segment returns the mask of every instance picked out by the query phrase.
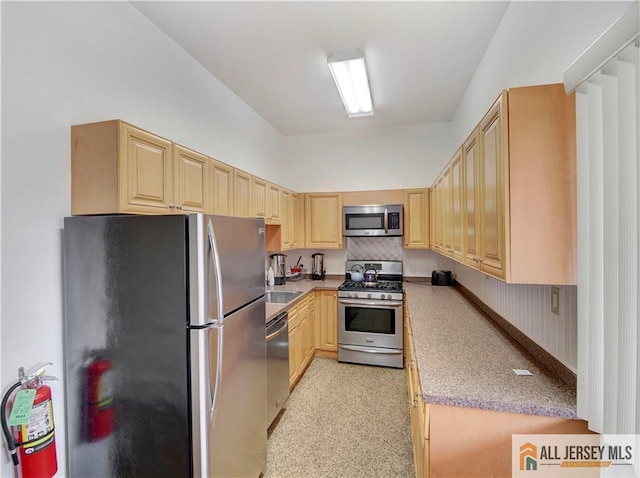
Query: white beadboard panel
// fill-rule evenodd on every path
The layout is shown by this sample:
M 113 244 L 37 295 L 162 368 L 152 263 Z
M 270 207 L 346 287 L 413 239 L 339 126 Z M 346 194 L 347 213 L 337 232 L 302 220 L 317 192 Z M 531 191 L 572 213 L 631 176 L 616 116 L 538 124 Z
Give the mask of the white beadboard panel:
M 469 290 L 488 306 L 575 373 L 577 372 L 577 316 L 576 312 L 577 286 L 560 286 L 560 311 L 559 316 L 551 312 L 551 285 L 533 285 L 507 284 L 442 256 L 438 262 L 445 268 L 453 271 L 456 280 Z
M 403 249 L 403 275 L 406 277 L 431 277 L 432 271 L 435 270 L 446 269 L 448 266 L 448 260 L 442 256 L 430 250 L 410 249 Z

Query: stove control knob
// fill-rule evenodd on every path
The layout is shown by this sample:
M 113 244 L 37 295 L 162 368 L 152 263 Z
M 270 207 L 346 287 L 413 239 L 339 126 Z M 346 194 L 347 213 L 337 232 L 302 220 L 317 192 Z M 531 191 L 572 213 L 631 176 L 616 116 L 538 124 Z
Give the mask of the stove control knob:
M 382 301 L 383 300 L 385 299 L 385 295 L 383 294 L 382 293 L 380 297 Z
M 372 297 L 371 293 L 368 293 L 367 296 L 368 299 L 371 299 Z

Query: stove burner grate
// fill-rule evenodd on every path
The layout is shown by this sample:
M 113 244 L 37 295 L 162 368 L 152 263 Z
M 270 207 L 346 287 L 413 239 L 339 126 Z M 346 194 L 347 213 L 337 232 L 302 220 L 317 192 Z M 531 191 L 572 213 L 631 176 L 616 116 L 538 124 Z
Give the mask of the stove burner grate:
M 356 282 L 349 280 L 347 280 L 339 286 L 339 290 L 378 290 L 393 291 L 402 292 L 402 282 L 398 281 L 379 281 L 375 284 L 371 284 L 362 282 Z

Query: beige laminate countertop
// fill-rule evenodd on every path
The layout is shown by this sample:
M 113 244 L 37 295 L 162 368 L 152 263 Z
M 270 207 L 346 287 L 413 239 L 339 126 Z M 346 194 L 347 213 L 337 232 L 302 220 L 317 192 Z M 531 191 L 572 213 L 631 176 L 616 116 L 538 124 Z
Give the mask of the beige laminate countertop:
M 272 290 L 277 291 L 299 291 L 303 292 L 302 294 L 286 304 L 272 303 L 266 303 L 266 322 L 268 322 L 278 314 L 296 303 L 305 295 L 305 293 L 314 290 L 337 290 L 338 286 L 345 280 L 343 279 L 338 280 L 334 279 L 316 280 L 305 279 L 300 281 L 288 282 L 284 285 L 274 286 L 269 286 L 265 289 L 268 291 Z
M 576 418 L 576 398 L 575 389 L 558 380 L 540 366 L 509 339 L 487 318 L 451 287 L 434 287 L 426 284 L 404 283 L 418 368 L 424 401 L 430 403 L 565 418 Z M 517 376 L 512 369 L 525 369 L 532 372 L 534 376 Z

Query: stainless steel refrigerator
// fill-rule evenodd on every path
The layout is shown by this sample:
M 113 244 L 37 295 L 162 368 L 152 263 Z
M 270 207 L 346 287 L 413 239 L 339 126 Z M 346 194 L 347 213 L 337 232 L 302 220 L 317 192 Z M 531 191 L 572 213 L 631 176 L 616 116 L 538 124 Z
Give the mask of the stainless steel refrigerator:
M 68 475 L 72 477 L 258 477 L 266 464 L 266 347 L 265 343 L 264 220 L 193 214 L 195 215 L 70 217 L 64 219 L 65 345 Z

